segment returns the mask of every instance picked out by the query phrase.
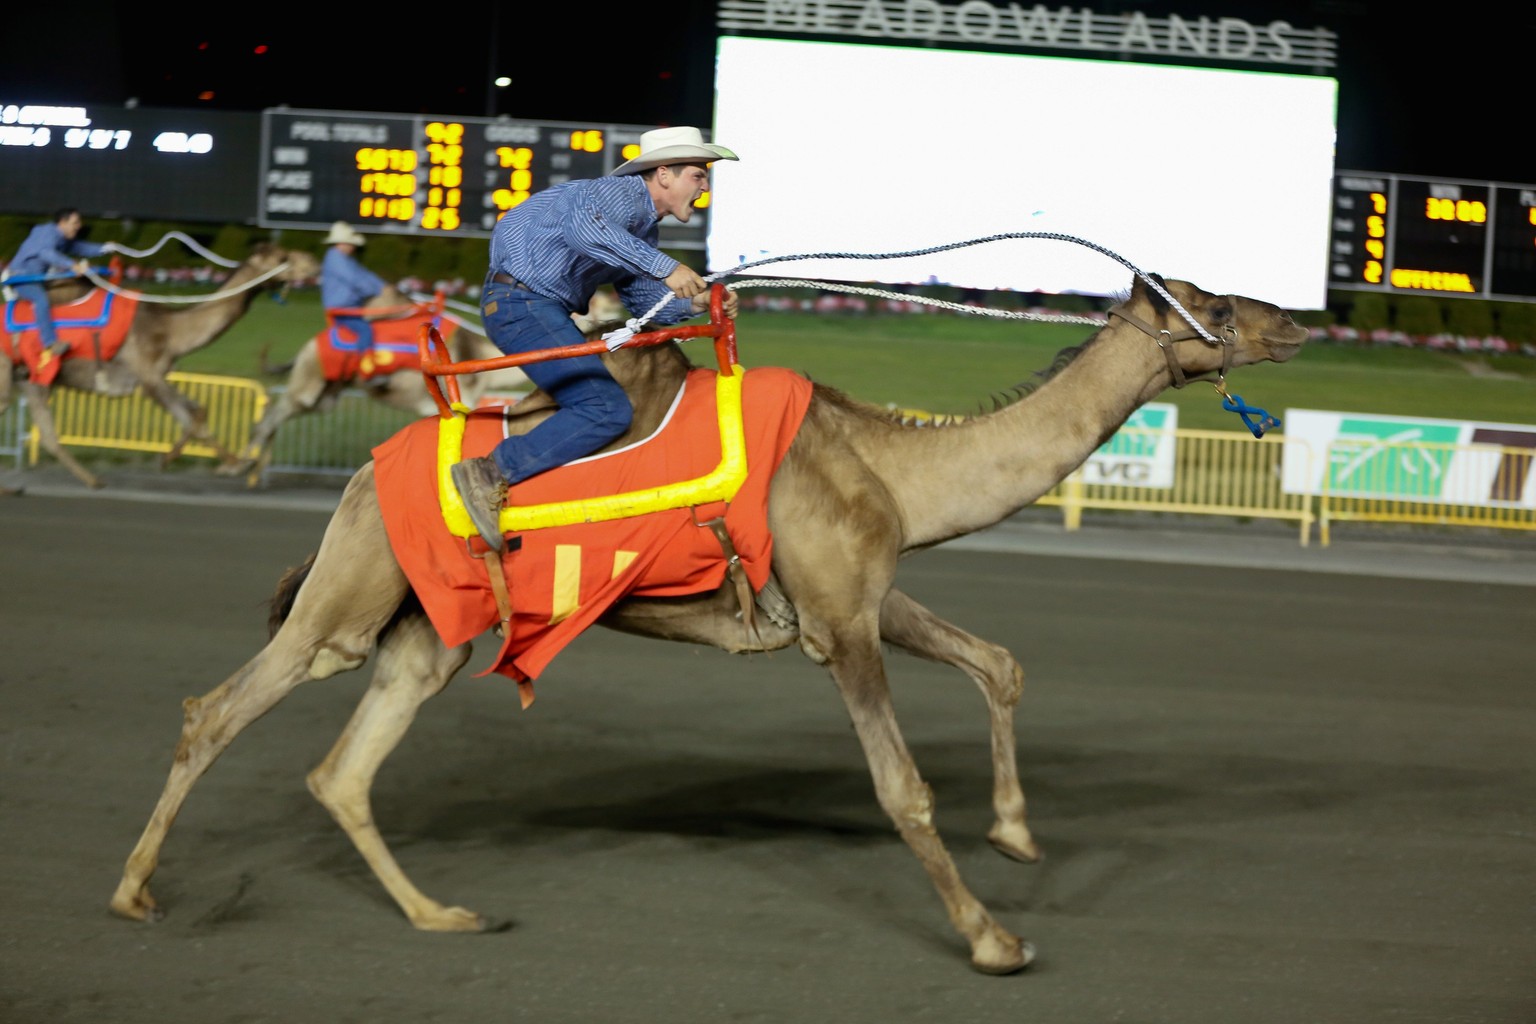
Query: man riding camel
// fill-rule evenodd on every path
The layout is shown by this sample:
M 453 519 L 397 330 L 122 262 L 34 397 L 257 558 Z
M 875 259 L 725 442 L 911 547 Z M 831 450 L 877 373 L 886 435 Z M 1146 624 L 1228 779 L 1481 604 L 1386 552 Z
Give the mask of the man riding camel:
M 699 128 L 671 126 L 642 133 L 639 154 L 604 177 L 563 182 L 537 193 L 502 216 L 493 230 L 481 308 L 485 331 L 501 352 L 511 354 L 580 344 L 585 340 L 571 316 L 586 310 L 599 286 L 611 284 L 631 313 L 646 313 L 670 292 L 674 297 L 650 319 L 666 327 L 709 309 L 709 288 L 697 272 L 657 249 L 660 221 L 669 215 L 686 224 L 697 201 L 710 187 L 709 164 L 718 159 L 738 160 L 733 150 L 704 142 Z M 609 373 L 598 354 L 531 362 L 523 367 L 529 378 L 558 403 L 560 409 L 528 433 L 504 438 L 489 455 L 454 464 L 450 474 L 483 541 L 496 551 L 504 547 L 498 516 L 508 486 L 591 453 L 621 436 L 630 426 L 633 411 L 625 392 Z M 739 305 L 736 294 L 725 293 L 725 314 L 734 319 Z
M 363 315 L 336 315 L 332 310 L 360 308 L 387 288 L 386 282 L 357 259 L 355 252 L 366 243 L 366 237 L 344 221 L 336 221 L 323 241 L 328 248 L 321 263 L 321 305 L 331 316 L 333 326 L 350 329 L 355 335 L 359 351 L 365 351 L 372 346 L 374 338 L 372 324 Z
M 52 271 L 60 272 L 61 276 L 83 275 L 89 268 L 89 258 L 115 250 L 113 243 L 95 243 L 77 238 L 83 224 L 82 214 L 77 208 L 67 207 L 58 210 L 50 222 L 36 225 L 21 244 L 7 269 L 7 276 L 40 278 Z M 69 350 L 69 343 L 58 338 L 46 284 L 42 279 L 9 284 L 18 297 L 30 301 L 43 348 L 57 358 L 62 358 Z

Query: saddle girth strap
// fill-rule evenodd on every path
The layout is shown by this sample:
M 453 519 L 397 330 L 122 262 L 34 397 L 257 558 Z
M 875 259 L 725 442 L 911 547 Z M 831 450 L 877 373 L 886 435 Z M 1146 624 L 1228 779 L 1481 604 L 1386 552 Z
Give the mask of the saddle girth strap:
M 726 527 L 724 516 L 722 515 L 699 524 L 710 528 L 720 544 L 727 561 L 728 574 L 734 586 L 743 622 L 760 644 L 762 643 L 755 616 L 755 599 L 752 587 Z
M 499 622 L 494 632 L 504 640 L 511 635 L 512 610 L 502 557 L 502 553 L 487 547 L 480 555 L 485 564 L 491 588 L 498 610 Z M 534 693 L 532 681 L 520 678 L 517 682 L 521 706 L 525 710 L 533 703 Z M 509 550 L 516 550 L 520 545 L 520 536 L 509 539 Z

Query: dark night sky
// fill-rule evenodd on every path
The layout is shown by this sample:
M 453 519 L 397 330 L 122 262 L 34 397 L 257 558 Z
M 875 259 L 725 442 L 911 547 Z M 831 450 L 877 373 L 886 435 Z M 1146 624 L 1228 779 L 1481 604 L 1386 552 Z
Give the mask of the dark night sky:
M 211 5 L 92 3 L 69 3 L 64 22 L 46 4 L 11 4 L 0 32 L 0 101 L 119 105 L 134 97 L 145 107 L 259 110 L 268 106 L 471 116 L 499 113 L 531 120 L 639 124 L 711 124 L 714 0 L 684 0 L 660 7 L 633 4 L 598 15 L 590 4 L 474 3 L 458 6 L 447 28 L 429 25 L 434 7 L 316 3 L 240 11 Z M 1298 27 L 1324 26 L 1339 34 L 1339 135 L 1336 164 L 1341 169 L 1519 183 L 1536 182 L 1527 101 L 1536 27 L 1536 11 L 1507 12 L 1487 0 L 1469 0 L 1410 15 L 1411 5 L 1370 4 L 1361 0 L 1316 0 L 1304 3 L 1189 0 L 1174 4 L 1087 3 L 1095 12 L 1245 18 L 1258 24 L 1282 17 Z M 1285 139 L 1264 137 L 1262 125 L 1202 123 L 1199 111 L 1128 108 L 1125 117 L 1164 117 L 1211 160 L 1228 147 L 1272 146 L 1283 159 Z M 492 103 L 486 69 L 493 58 L 515 81 Z M 830 105 L 819 117 L 858 116 Z M 1020 122 L 1027 127 L 1029 111 L 1021 103 Z

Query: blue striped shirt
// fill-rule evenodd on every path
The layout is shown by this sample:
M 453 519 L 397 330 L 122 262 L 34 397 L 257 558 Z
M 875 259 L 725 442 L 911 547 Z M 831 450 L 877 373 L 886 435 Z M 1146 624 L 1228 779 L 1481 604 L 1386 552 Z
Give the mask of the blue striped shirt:
M 678 261 L 657 249 L 660 219 L 642 177 L 625 175 L 567 181 L 539 191 L 501 216 L 490 239 L 490 269 L 511 275 L 539 294 L 559 301 L 572 313 L 585 313 L 597 288 L 610 283 L 632 315 L 641 316 L 670 292 L 663 280 L 678 266 Z M 675 298 L 650 318 L 655 324 L 670 325 L 696 315 L 689 299 Z
M 332 246 L 324 255 L 320 277 L 322 306 L 327 309 L 361 307 L 385 289 L 386 282 L 351 256 Z
M 9 266 L 14 275 L 43 275 L 52 270 L 72 272 L 74 260 L 101 255 L 105 251 L 102 244 L 66 237 L 52 221 L 34 227 L 19 247 Z

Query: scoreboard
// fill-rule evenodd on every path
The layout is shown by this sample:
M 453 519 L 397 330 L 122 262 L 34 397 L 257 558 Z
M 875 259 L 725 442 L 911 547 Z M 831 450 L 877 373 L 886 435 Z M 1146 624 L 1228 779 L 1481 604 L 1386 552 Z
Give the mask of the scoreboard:
M 640 134 L 654 126 L 560 123 L 482 118 L 280 109 L 263 111 L 257 223 L 263 226 L 324 229 L 340 219 L 364 231 L 446 236 L 488 236 L 500 215 L 546 187 L 571 179 L 600 177 L 636 153 Z M 699 217 L 680 227 L 703 231 Z
M 602 176 L 637 153 L 640 135 L 653 125 L 571 123 L 276 108 L 253 112 L 10 103 L 0 99 L 0 211 L 42 217 L 63 206 L 78 206 L 89 220 L 106 219 L 252 223 L 265 228 L 327 229 L 341 219 L 366 232 L 488 237 L 499 215 L 545 187 L 568 179 Z M 703 249 L 708 195 L 687 225 L 669 219 L 660 226 L 663 246 Z
M 324 230 L 341 219 L 366 232 L 449 237 L 488 237 L 500 215 L 551 184 L 607 174 L 638 151 L 639 136 L 654 126 L 270 108 L 259 113 L 10 103 L 0 99 L 0 211 L 41 217 L 64 205 L 79 206 L 88 218 L 255 223 L 270 229 Z M 1330 289 L 1536 302 L 1536 185 L 1353 171 L 1334 172 L 1325 278 Z M 661 222 L 662 247 L 704 249 L 710 196 L 706 194 L 689 223 Z
M 1328 281 L 1330 288 L 1536 302 L 1536 185 L 1427 178 L 1342 170 L 1335 176 Z
M 44 217 L 63 206 L 78 206 L 91 220 L 99 217 L 220 222 L 250 220 L 259 146 L 254 114 L 208 110 L 183 110 L 11 103 L 0 97 L 0 209 Z

